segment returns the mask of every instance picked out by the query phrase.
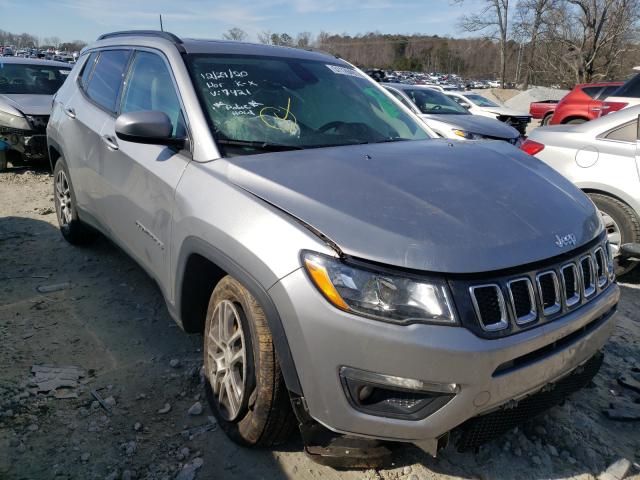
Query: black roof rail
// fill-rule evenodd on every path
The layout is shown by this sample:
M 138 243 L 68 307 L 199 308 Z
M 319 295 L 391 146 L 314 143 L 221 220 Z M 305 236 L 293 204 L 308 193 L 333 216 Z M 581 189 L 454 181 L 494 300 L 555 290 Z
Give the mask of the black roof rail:
M 163 38 L 172 42 L 172 43 L 181 45 L 183 43 L 181 39 L 177 36 L 169 32 L 164 31 L 150 30 L 131 30 L 127 31 L 120 31 L 108 33 L 99 36 L 97 40 L 102 40 L 110 38 L 118 37 L 131 36 L 149 36 Z

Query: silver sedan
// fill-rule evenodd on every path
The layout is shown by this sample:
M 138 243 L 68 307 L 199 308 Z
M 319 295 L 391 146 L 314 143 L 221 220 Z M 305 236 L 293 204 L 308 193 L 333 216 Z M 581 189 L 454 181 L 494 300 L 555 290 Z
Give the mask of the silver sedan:
M 628 246 L 621 249 L 622 245 L 640 242 L 640 163 L 638 145 L 638 120 L 640 113 L 640 105 L 620 111 L 580 125 L 561 125 L 545 127 L 535 129 L 521 147 L 526 152 L 537 157 L 558 171 L 587 193 L 602 212 L 614 256 L 619 256 L 617 274 L 627 273 L 634 264 L 623 259 L 632 248 Z

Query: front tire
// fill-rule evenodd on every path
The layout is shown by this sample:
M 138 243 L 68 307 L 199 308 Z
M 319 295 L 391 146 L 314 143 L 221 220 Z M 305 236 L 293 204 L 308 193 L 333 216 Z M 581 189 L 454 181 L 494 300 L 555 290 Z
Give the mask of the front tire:
M 576 125 L 585 123 L 588 120 L 580 118 L 576 118 L 569 121 L 565 123 L 571 125 Z
M 612 252 L 616 257 L 621 245 L 628 243 L 635 243 L 640 242 L 640 220 L 634 210 L 626 204 L 610 196 L 599 194 L 589 194 L 589 196 L 603 216 L 605 227 Z M 615 258 L 615 272 L 618 276 L 626 274 L 634 268 L 635 263 L 623 262 Z
M 54 201 L 56 214 L 62 236 L 70 243 L 74 245 L 87 245 L 93 242 L 97 236 L 97 232 L 89 226 L 85 224 L 79 219 L 76 207 L 76 197 L 72 186 L 68 169 L 64 158 L 60 157 L 55 164 L 53 175 L 54 181 Z
M 220 426 L 235 443 L 251 447 L 267 447 L 283 442 L 290 436 L 296 425 L 288 394 L 276 356 L 271 335 L 264 312 L 256 300 L 239 281 L 227 275 L 216 286 L 209 301 L 204 334 L 204 363 L 207 399 Z

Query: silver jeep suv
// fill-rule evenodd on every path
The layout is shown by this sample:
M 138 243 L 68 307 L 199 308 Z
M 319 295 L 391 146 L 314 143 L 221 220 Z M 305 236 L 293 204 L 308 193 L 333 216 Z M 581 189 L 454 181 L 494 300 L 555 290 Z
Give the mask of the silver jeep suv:
M 143 31 L 106 34 L 86 49 L 57 95 L 47 130 L 57 212 L 62 234 L 72 244 L 86 244 L 101 231 L 141 264 L 160 287 L 170 313 L 186 332 L 204 332 L 204 367 L 208 398 L 218 421 L 232 439 L 246 446 L 268 446 L 284 440 L 298 426 L 308 453 L 318 461 L 336 465 L 365 465 L 388 457 L 384 441 L 413 442 L 432 454 L 451 436 L 460 449 L 472 448 L 547 408 L 588 383 L 603 362 L 600 350 L 610 334 L 619 296 L 602 222 L 589 198 L 555 171 L 505 142 L 453 142 L 435 137 L 419 118 L 351 64 L 326 54 L 298 49 L 230 42 L 180 39 L 166 32 Z

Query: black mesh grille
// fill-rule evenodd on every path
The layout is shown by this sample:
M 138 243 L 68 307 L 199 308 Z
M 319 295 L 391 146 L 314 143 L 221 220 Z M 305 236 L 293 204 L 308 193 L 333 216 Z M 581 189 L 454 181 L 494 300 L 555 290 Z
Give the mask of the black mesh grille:
M 564 284 L 566 294 L 566 298 L 569 300 L 577 294 L 576 281 L 575 272 L 573 267 L 569 266 L 569 267 L 563 269 L 562 274 L 563 274 Z
M 599 250 L 595 253 L 596 264 L 596 268 L 597 278 L 601 278 L 605 276 L 605 274 L 604 255 L 603 250 Z
M 581 263 L 583 278 L 583 284 L 586 288 L 592 285 L 592 281 L 591 262 L 587 258 L 583 259 L 582 259 Z
M 502 320 L 502 313 L 500 304 L 498 287 L 493 286 L 487 286 L 483 287 L 474 288 L 474 294 L 482 322 L 485 326 L 498 323 Z
M 554 274 L 551 272 L 543 274 L 539 277 L 539 282 L 541 291 L 543 307 L 546 309 L 553 307 L 559 300 L 556 295 L 556 289 L 554 279 Z
M 542 413 L 551 407 L 559 403 L 574 392 L 586 386 L 597 373 L 603 361 L 603 353 L 597 353 L 593 358 L 570 374 L 554 384 L 550 384 L 542 390 L 518 402 L 515 407 L 505 406 L 491 413 L 470 419 L 458 428 L 461 434 L 457 444 L 460 451 L 473 449 L 503 434 L 522 423 Z
M 514 303 L 514 307 L 516 315 L 519 318 L 526 316 L 532 311 L 532 300 L 530 296 L 529 283 L 525 280 L 517 280 L 519 281 L 512 282 L 510 287 Z

